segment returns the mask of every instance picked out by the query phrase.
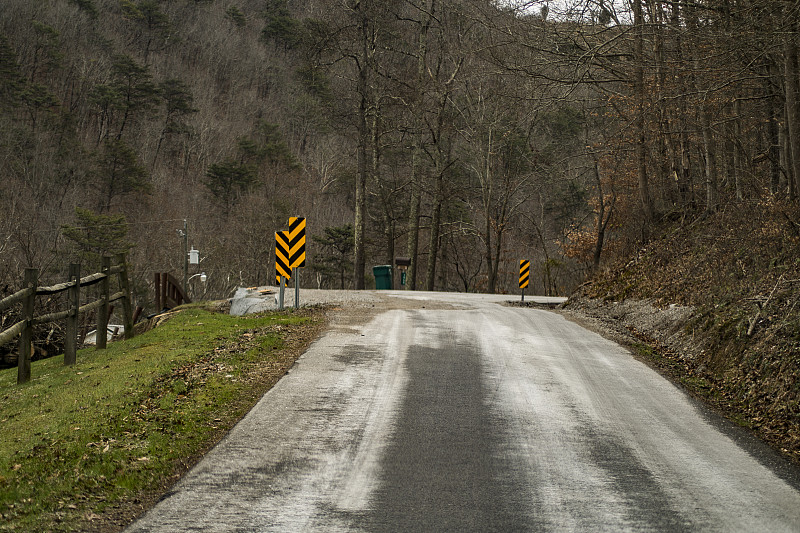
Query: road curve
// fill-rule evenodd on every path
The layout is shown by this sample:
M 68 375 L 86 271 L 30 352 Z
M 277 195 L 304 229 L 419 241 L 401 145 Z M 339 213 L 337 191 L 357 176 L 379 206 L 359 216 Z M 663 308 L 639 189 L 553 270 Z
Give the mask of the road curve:
M 708 414 L 680 390 L 618 346 L 549 311 L 498 306 L 506 298 L 471 295 L 415 294 L 401 306 L 391 305 L 407 294 L 395 293 L 366 321 L 342 315 L 293 368 L 198 466 L 185 476 L 156 507 L 128 528 L 127 532 L 225 531 L 800 531 L 800 496 L 797 471 L 759 446 L 743 445 L 747 435 Z

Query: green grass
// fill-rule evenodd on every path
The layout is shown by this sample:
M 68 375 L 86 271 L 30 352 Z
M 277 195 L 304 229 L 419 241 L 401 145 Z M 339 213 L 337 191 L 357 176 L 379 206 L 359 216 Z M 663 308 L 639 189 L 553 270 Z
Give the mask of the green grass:
M 64 367 L 62 356 L 32 363 L 32 381 L 23 385 L 16 385 L 16 368 L 0 371 L 0 531 L 76 531 L 108 509 L 145 493 L 161 490 L 251 407 L 266 387 L 264 374 L 274 374 L 273 383 L 285 370 L 277 359 L 286 336 L 294 326 L 310 319 L 287 313 L 241 317 L 217 314 L 196 307 L 183 310 L 159 327 L 128 341 L 110 343 L 107 350 L 86 349 L 79 351 L 77 365 Z

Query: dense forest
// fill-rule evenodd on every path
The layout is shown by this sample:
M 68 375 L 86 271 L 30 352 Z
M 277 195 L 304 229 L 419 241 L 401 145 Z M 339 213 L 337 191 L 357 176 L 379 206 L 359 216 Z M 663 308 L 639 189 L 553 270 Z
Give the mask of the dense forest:
M 518 259 L 532 259 L 533 293 L 567 293 L 593 273 L 639 249 L 667 225 L 683 226 L 728 211 L 774 213 L 764 231 L 796 238 L 800 233 L 800 89 L 797 3 L 752 0 L 511 2 L 476 0 L 302 0 L 3 0 L 0 15 L 0 287 L 4 296 L 18 287 L 24 266 L 38 267 L 42 279 L 63 281 L 69 262 L 82 262 L 84 272 L 94 271 L 101 255 L 126 251 L 133 270 L 137 304 L 152 309 L 152 273 L 183 270 L 183 229 L 202 260 L 189 274 L 205 271 L 208 281 L 191 280 L 190 295 L 205 298 L 228 298 L 236 287 L 274 283 L 274 232 L 286 228 L 290 215 L 308 218 L 308 264 L 300 276 L 303 287 L 370 288 L 372 265 L 391 264 L 395 256 L 410 256 L 409 289 L 508 292 L 516 290 Z

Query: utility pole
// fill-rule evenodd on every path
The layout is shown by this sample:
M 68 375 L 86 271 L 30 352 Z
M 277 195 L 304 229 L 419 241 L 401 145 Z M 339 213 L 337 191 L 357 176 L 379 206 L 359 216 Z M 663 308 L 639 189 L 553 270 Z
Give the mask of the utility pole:
M 184 218 L 184 226 L 183 230 L 177 230 L 180 237 L 182 237 L 183 267 L 183 281 L 182 286 L 184 297 L 188 294 L 188 268 L 189 264 L 188 249 L 188 227 L 187 220 Z

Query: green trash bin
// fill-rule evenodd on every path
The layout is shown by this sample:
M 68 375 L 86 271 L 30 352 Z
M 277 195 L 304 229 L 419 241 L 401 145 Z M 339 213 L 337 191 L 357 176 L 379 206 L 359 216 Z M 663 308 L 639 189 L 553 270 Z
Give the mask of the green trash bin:
M 376 289 L 381 290 L 392 290 L 392 265 L 381 265 L 379 266 L 373 266 L 373 272 L 376 283 Z

